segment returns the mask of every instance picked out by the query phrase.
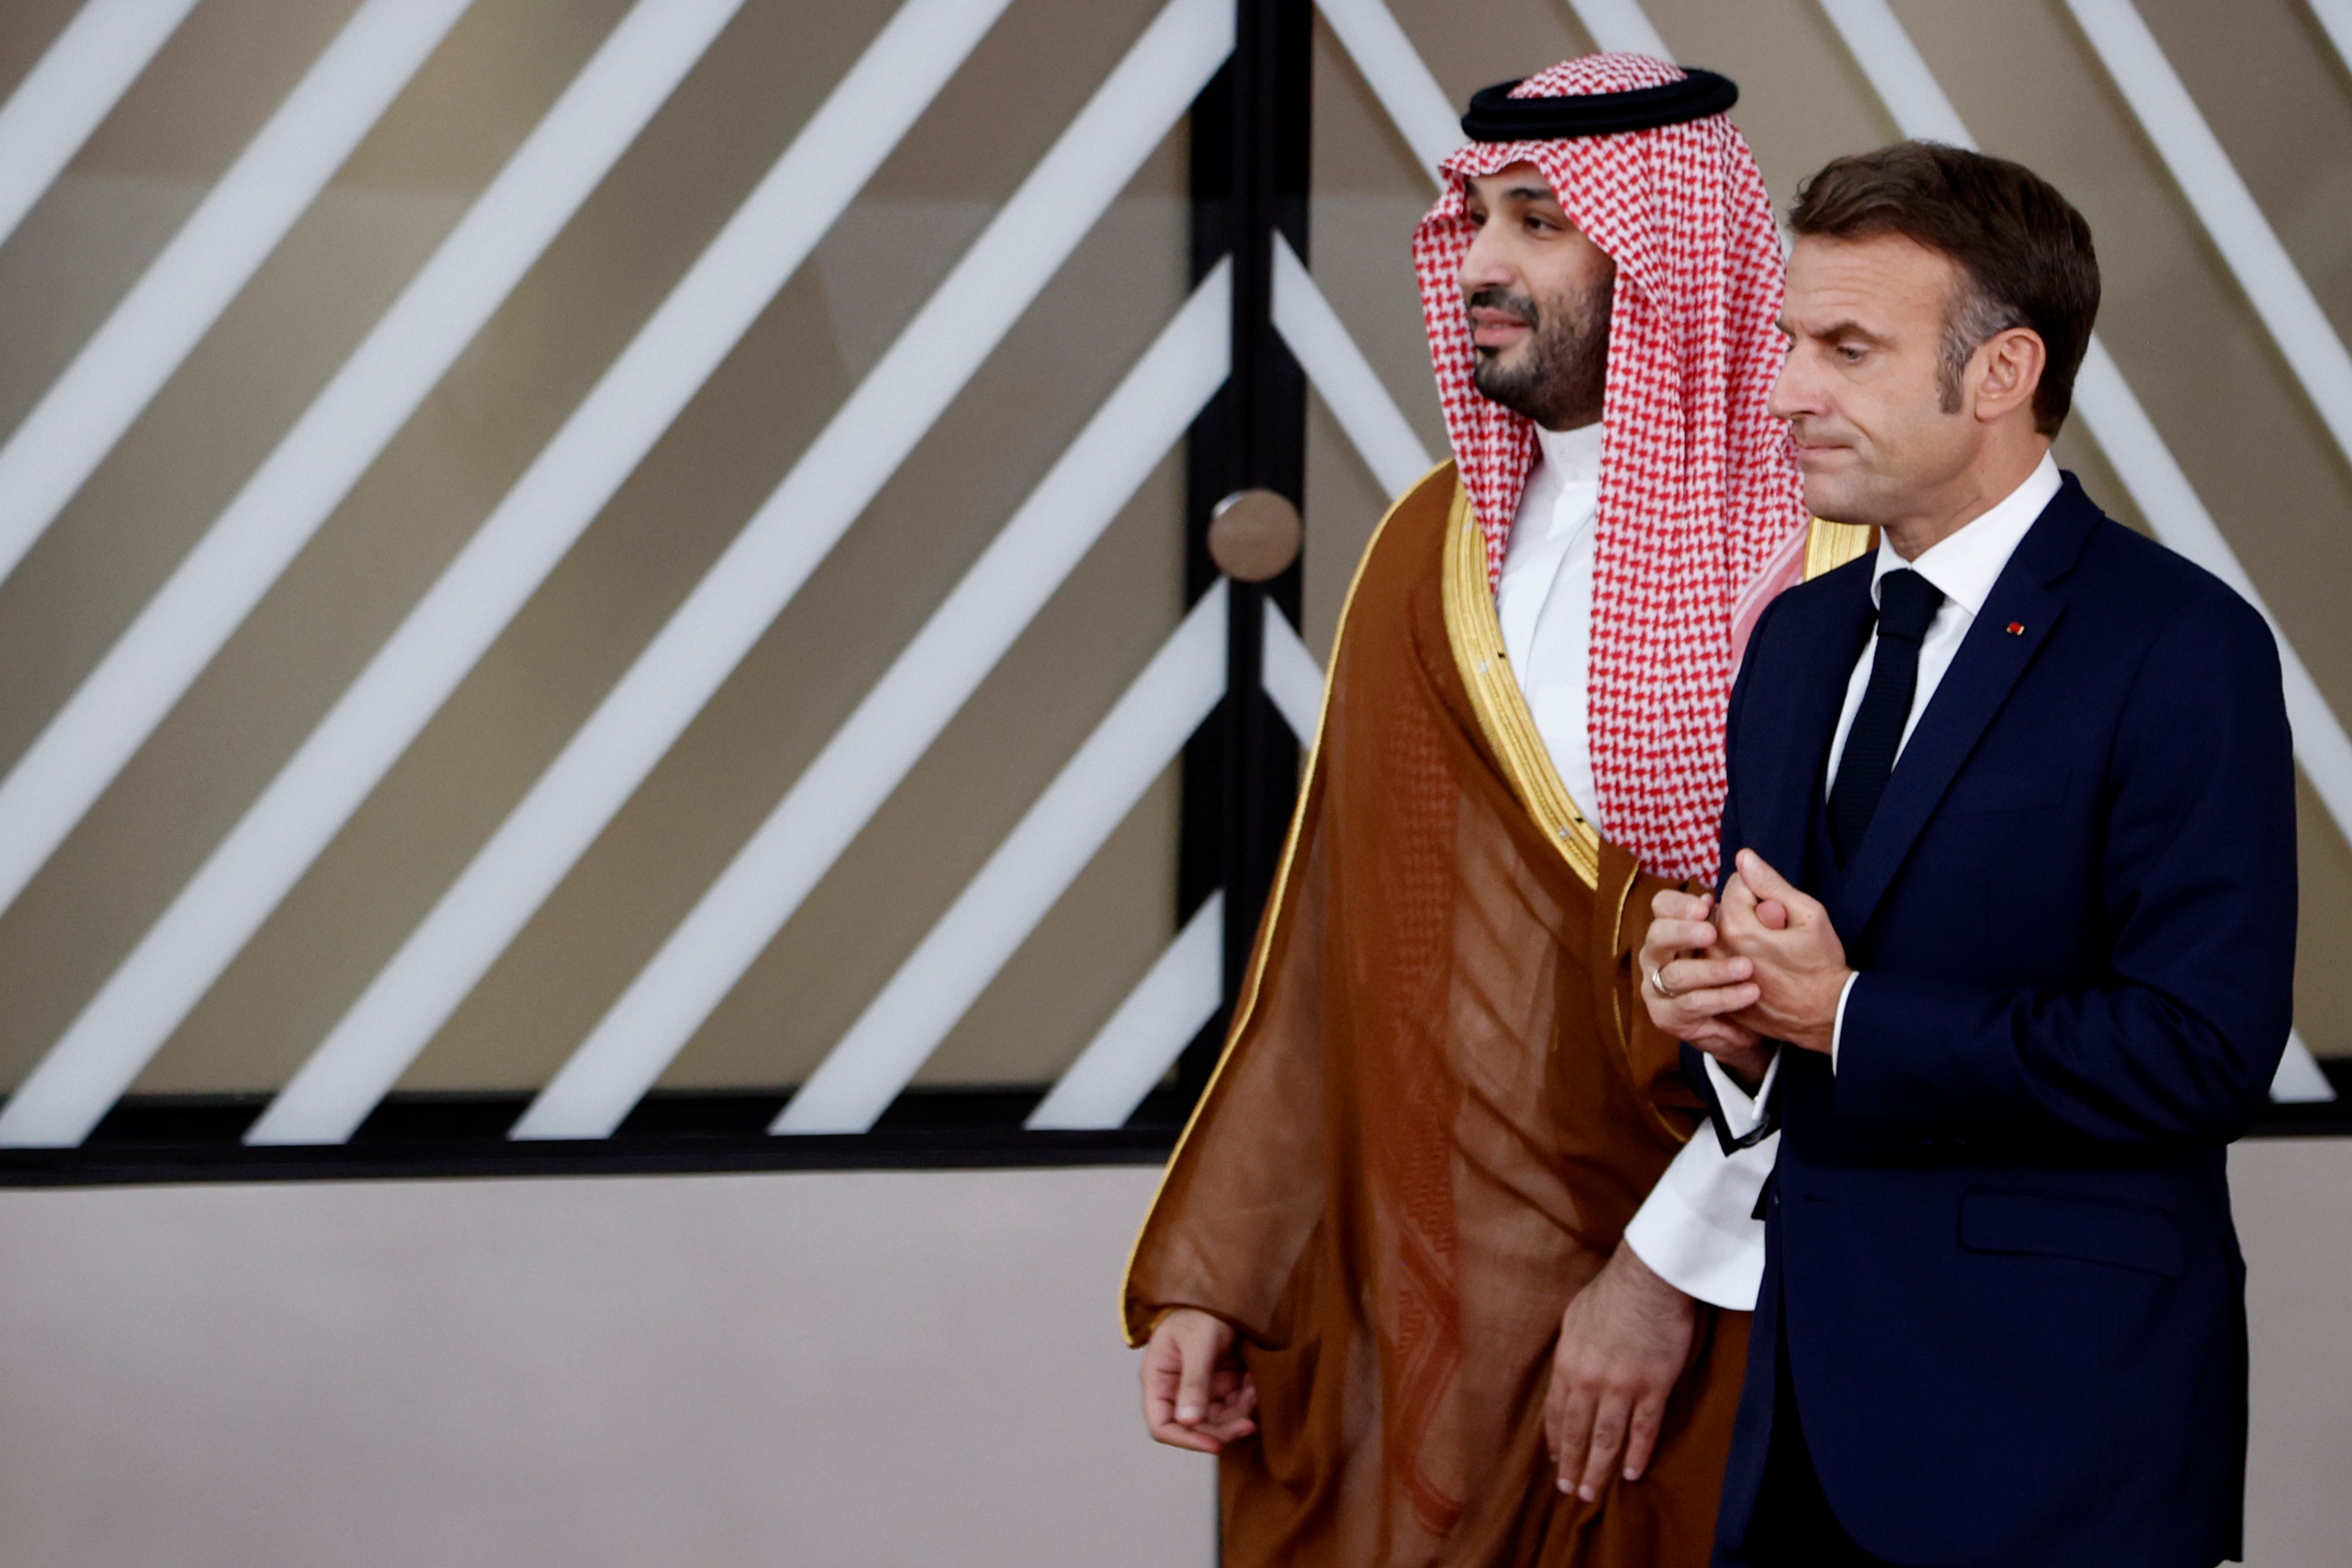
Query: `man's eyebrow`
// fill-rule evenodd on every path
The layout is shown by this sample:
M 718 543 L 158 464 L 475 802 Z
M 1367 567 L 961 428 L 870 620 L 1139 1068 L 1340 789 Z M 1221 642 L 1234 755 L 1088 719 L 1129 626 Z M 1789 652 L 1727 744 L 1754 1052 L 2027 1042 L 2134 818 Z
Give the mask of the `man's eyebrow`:
M 1536 187 L 1519 186 L 1505 191 L 1504 195 L 1508 198 L 1529 202 L 1557 202 L 1554 193 L 1547 187 Z
M 1825 329 L 1806 334 L 1827 342 L 1853 338 L 1860 338 L 1873 343 L 1885 343 L 1889 341 L 1885 335 L 1872 330 L 1851 319 L 1840 321 Z

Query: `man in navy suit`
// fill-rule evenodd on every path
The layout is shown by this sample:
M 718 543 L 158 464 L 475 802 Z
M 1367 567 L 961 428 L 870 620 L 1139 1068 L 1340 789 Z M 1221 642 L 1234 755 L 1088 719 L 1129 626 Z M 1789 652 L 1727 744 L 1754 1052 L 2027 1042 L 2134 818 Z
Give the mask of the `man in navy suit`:
M 2054 189 L 2019 165 L 1916 142 L 1831 163 L 1800 191 L 1783 321 L 1790 350 L 1773 402 L 1790 427 L 1816 514 L 1880 530 L 1879 549 L 1781 596 L 1758 625 L 1731 701 L 1721 898 L 1662 893 L 1643 962 L 1652 1016 L 1759 1090 L 1782 1136 L 1766 1200 L 1767 1265 L 1717 1533 L 1717 1563 L 2206 1567 L 2240 1551 L 2246 1393 L 2243 1267 L 2231 1224 L 2224 1150 L 2259 1111 L 2288 1035 L 2296 905 L 2291 747 L 2274 643 L 2260 616 L 2221 582 L 2107 518 L 2049 456 L 2095 314 L 2099 279 L 2087 225 Z M 1717 1112 L 1726 1143 L 1763 1133 Z

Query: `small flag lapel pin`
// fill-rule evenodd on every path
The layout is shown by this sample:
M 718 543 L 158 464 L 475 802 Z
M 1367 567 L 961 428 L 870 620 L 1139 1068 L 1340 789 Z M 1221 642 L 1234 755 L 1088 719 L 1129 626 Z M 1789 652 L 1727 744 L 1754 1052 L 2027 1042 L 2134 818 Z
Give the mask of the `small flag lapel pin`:
M 2006 627 L 2007 634 L 2012 636 L 2022 636 L 2026 629 L 2022 622 L 2011 621 Z

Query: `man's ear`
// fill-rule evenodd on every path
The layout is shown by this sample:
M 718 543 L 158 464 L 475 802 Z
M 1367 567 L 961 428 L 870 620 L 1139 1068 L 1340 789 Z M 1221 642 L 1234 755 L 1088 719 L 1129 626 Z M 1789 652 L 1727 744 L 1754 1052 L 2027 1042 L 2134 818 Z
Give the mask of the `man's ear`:
M 2028 327 L 2013 327 L 1998 333 L 1979 346 L 1973 357 L 1979 371 L 1975 388 L 1974 413 L 1980 421 L 1990 422 L 2004 418 L 2021 407 L 2030 408 L 2048 358 L 2046 346 L 2039 334 Z

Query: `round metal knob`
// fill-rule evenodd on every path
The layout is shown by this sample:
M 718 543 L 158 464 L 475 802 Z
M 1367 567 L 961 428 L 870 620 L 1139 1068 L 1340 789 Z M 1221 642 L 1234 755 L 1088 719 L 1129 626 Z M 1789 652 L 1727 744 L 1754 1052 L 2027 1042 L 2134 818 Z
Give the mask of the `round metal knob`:
M 1213 511 L 1207 540 L 1209 552 L 1217 568 L 1230 577 L 1244 582 L 1263 582 L 1279 575 L 1297 559 L 1303 543 L 1303 527 L 1297 509 L 1285 497 L 1270 489 L 1248 489 L 1233 493 L 1219 502 Z

